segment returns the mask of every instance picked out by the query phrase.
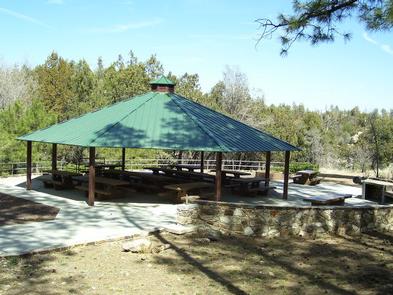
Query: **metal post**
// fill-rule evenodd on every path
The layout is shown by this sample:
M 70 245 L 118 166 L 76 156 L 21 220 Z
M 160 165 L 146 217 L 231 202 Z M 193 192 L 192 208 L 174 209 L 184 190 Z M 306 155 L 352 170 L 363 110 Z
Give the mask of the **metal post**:
M 266 155 L 265 170 L 265 177 L 266 181 L 265 182 L 265 186 L 268 187 L 269 185 L 270 179 L 270 175 L 271 159 L 271 153 L 269 150 L 267 153 L 266 151 Z
M 52 144 L 52 171 L 57 170 L 57 144 Z
M 95 196 L 95 147 L 90 147 L 89 150 L 89 178 L 88 197 L 88 205 L 90 206 L 94 206 Z
M 201 173 L 204 173 L 204 153 L 205 152 L 201 151 L 200 158 L 200 169 Z
M 122 165 L 121 167 L 122 171 L 125 171 L 125 163 L 126 153 L 126 149 L 124 148 L 122 148 L 122 161 L 121 165 Z
M 27 160 L 26 175 L 27 179 L 26 180 L 26 188 L 27 190 L 31 190 L 32 188 L 32 143 L 31 141 L 27 141 Z
M 288 193 L 289 175 L 289 167 L 290 155 L 290 151 L 286 151 L 285 154 L 284 172 L 284 178 L 283 195 L 283 199 L 288 199 Z
M 216 197 L 216 201 L 220 201 L 221 200 L 222 192 L 222 152 L 217 152 L 216 155 L 216 168 L 215 185 Z

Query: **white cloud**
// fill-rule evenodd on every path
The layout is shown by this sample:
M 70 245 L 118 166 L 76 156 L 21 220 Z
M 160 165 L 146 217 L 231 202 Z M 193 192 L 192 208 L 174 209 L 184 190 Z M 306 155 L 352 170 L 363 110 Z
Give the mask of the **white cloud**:
M 363 38 L 368 42 L 372 44 L 378 45 L 377 44 L 379 43 L 373 39 L 365 32 L 363 34 Z
M 47 4 L 61 5 L 65 3 L 64 2 L 63 0 L 47 0 Z
M 386 44 L 380 43 L 372 38 L 365 32 L 363 34 L 363 38 L 368 42 L 379 47 L 381 50 L 391 55 L 393 55 L 393 49 L 390 45 Z
M 130 30 L 141 29 L 143 28 L 156 26 L 162 23 L 162 19 L 154 19 L 152 20 L 143 21 L 125 24 L 118 24 L 111 26 L 107 27 L 103 27 L 91 28 L 87 30 L 88 32 L 101 33 L 120 33 L 125 32 Z
M 50 27 L 41 21 L 37 19 L 31 17 L 14 11 L 4 8 L 0 7 L 0 13 L 8 15 L 21 20 L 32 23 L 48 28 L 50 28 Z
M 393 55 L 393 49 L 390 45 L 386 44 L 382 44 L 381 47 L 382 50 L 389 54 Z

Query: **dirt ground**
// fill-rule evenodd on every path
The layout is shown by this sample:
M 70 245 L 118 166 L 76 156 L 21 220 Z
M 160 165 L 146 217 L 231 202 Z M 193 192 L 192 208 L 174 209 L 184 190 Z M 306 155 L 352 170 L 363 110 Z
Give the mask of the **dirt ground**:
M 42 221 L 55 219 L 55 218 L 59 211 L 59 209 L 51 206 L 49 206 L 20 198 L 15 197 L 4 194 L 0 194 L 0 226 L 18 223 L 23 223 L 35 221 Z
M 179 236 L 166 233 L 158 233 L 150 237 L 154 245 L 169 244 L 170 248 L 157 254 L 146 253 L 138 254 L 122 251 L 123 241 L 108 242 L 96 245 L 81 246 L 65 251 L 21 257 L 0 258 L 0 294 L 174 294 L 361 294 L 393 294 L 393 235 L 378 233 L 363 234 L 359 237 L 325 237 L 313 240 L 293 237 L 262 240 L 228 237 L 221 237 L 216 241 L 209 241 L 193 235 Z

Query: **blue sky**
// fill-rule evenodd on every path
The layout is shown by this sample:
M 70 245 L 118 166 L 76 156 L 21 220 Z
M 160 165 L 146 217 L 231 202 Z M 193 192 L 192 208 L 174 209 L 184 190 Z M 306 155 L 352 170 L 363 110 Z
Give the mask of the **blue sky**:
M 50 52 L 54 50 L 64 57 L 70 59 L 85 59 L 94 67 L 98 57 L 102 56 L 106 65 L 115 60 L 120 53 L 124 56 L 132 49 L 137 57 L 143 60 L 155 53 L 167 70 L 179 74 L 186 72 L 199 74 L 202 88 L 207 92 L 221 77 L 226 65 L 236 66 L 248 76 L 250 88 L 256 93 L 264 93 L 267 103 L 303 103 L 307 108 L 323 110 L 333 104 L 348 109 L 356 106 L 369 111 L 375 108 L 393 109 L 393 33 L 366 33 L 362 26 L 354 20 L 344 25 L 354 35 L 350 43 L 338 40 L 333 44 L 325 44 L 313 47 L 306 43 L 296 43 L 286 58 L 279 57 L 280 45 L 277 39 L 263 41 L 257 47 L 258 27 L 254 21 L 260 17 L 275 17 L 279 11 L 290 11 L 291 1 L 181 0 L 154 1 L 120 0 L 105 1 L 71 0 L 0 0 L 0 62 L 7 64 L 27 63 L 33 66 L 44 61 Z

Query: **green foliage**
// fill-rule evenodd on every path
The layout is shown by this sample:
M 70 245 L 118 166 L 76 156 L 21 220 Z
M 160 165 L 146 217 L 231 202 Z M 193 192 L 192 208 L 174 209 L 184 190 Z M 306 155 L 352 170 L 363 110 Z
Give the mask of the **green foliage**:
M 67 118 L 66 116 L 72 107 L 72 100 L 74 95 L 72 89 L 72 85 L 73 65 L 57 55 L 54 51 L 47 59 L 45 63 L 39 66 L 35 69 L 38 85 L 38 96 L 44 104 L 47 110 L 59 114 L 59 119 L 61 120 Z
M 19 101 L 18 101 L 10 105 L 6 108 L 0 111 L 0 126 L 3 126 L 0 130 L 0 139 L 2 143 L 0 146 L 0 162 L 15 162 L 24 160 L 26 151 L 25 144 L 15 139 L 19 136 L 48 126 L 56 122 L 56 114 L 47 111 L 42 101 L 37 99 L 32 101 L 31 106 Z M 47 145 L 41 144 L 33 144 L 35 159 L 47 158 L 49 154 Z
M 294 42 L 301 40 L 309 41 L 312 45 L 324 42 L 331 42 L 335 40 L 336 36 L 342 37 L 346 40 L 350 39 L 351 33 L 340 31 L 339 24 L 352 17 L 358 17 L 359 22 L 365 24 L 366 28 L 373 31 L 390 30 L 393 28 L 393 0 L 309 0 L 305 1 L 293 0 L 292 14 L 279 14 L 275 22 L 267 18 L 261 18 L 256 21 L 260 23 L 262 31 L 260 40 L 266 38 L 271 38 L 273 34 L 279 33 L 282 47 L 281 54 L 285 55 Z

